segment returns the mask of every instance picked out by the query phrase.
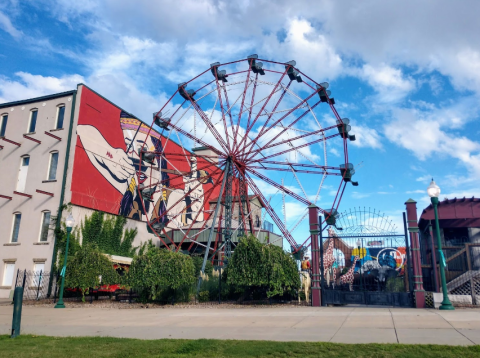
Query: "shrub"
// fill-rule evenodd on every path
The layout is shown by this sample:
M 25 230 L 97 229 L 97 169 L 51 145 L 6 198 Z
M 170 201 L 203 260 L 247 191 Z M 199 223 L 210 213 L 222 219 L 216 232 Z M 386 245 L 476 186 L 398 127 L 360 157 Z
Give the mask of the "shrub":
M 66 287 L 79 289 L 82 295 L 82 301 L 86 300 L 84 295 L 88 293 L 89 288 L 93 288 L 102 285 L 108 285 L 117 283 L 120 281 L 120 277 L 115 271 L 111 262 L 106 256 L 102 254 L 96 245 L 86 244 L 78 248 L 74 254 L 75 255 L 69 256 L 65 279 Z
M 169 299 L 174 295 L 180 293 L 183 299 L 188 299 L 192 286 L 195 281 L 195 268 L 192 259 L 184 254 L 154 247 L 149 246 L 144 254 L 136 256 L 133 260 L 126 278 L 126 283 L 138 291 L 142 292 L 145 299 L 152 300 L 160 299 L 164 300 Z
M 200 273 L 203 262 L 203 256 L 192 256 L 192 258 L 195 268 L 195 276 L 198 277 Z M 213 266 L 210 260 L 206 262 L 205 270 L 205 274 L 209 276 L 211 276 L 213 271 Z
M 258 292 L 265 292 L 267 297 L 271 297 L 291 292 L 300 287 L 300 280 L 297 266 L 292 257 L 283 251 L 280 247 L 262 244 L 252 235 L 241 239 L 236 247 L 232 258 L 226 271 L 227 283 L 236 286 L 239 290 L 247 288 L 256 290 Z
M 208 302 L 210 299 L 210 292 L 208 291 L 203 291 L 199 292 L 199 301 L 202 302 Z

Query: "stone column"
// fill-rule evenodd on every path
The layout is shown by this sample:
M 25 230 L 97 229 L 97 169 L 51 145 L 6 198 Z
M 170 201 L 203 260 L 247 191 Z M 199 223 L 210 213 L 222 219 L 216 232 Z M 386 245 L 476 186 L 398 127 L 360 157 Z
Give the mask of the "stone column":
M 309 206 L 309 218 L 311 238 L 312 265 L 311 269 L 312 273 L 312 306 L 317 307 L 321 307 L 321 296 L 320 275 L 319 271 L 320 267 L 319 252 L 319 242 L 318 238 L 319 228 L 319 215 L 318 217 L 319 208 L 313 204 Z
M 410 239 L 410 246 L 412 253 L 412 261 L 414 280 L 414 291 L 416 308 L 426 308 L 425 299 L 425 292 L 423 286 L 423 278 L 421 266 L 420 248 L 419 241 L 419 232 L 417 216 L 416 200 L 410 199 L 405 203 L 407 214 L 407 223 Z

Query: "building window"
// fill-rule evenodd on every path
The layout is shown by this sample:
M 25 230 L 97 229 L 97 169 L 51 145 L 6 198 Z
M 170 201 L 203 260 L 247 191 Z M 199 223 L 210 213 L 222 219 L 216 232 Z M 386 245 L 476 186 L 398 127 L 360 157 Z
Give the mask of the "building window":
M 35 109 L 30 112 L 30 119 L 28 129 L 28 133 L 32 133 L 35 132 L 38 111 Z
M 58 152 L 52 152 L 50 156 L 49 170 L 48 173 L 48 180 L 55 180 L 56 178 L 57 167 L 58 161 Z
M 57 112 L 56 129 L 60 129 L 63 128 L 64 117 L 65 111 L 65 107 L 66 106 L 62 105 L 58 107 L 57 108 Z
M 24 192 L 25 190 L 26 183 L 28 171 L 30 157 L 29 156 L 25 156 L 21 158 L 21 163 L 18 176 L 16 191 L 20 192 Z
M 8 118 L 8 115 L 4 114 L 6 115 L 2 115 L 0 119 L 0 137 L 4 137 L 5 135 Z
M 42 278 L 44 275 L 45 266 L 45 262 L 36 262 L 34 265 L 34 275 L 33 284 L 35 287 L 40 285 L 42 280 Z
M 4 266 L 4 273 L 2 286 L 7 286 L 11 287 L 13 283 L 14 273 L 15 267 L 15 263 L 9 262 L 11 263 L 6 262 Z
M 12 231 L 11 242 L 14 243 L 18 242 L 19 231 L 20 227 L 21 219 L 21 213 L 16 213 L 14 214 L 13 223 L 13 227 Z
M 51 212 L 50 211 L 46 211 L 42 213 L 42 220 L 40 234 L 40 242 L 46 242 L 48 238 L 48 232 L 50 224 L 51 214 Z

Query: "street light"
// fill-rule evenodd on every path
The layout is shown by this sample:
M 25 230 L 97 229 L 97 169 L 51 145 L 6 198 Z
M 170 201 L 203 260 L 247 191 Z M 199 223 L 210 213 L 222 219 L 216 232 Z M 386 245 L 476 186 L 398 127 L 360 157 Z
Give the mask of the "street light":
M 428 195 L 430 196 L 432 205 L 434 209 L 435 219 L 436 236 L 438 253 L 439 253 L 441 282 L 443 294 L 443 300 L 441 306 L 438 308 L 441 310 L 454 310 L 454 308 L 448 297 L 447 284 L 446 286 L 445 268 L 446 264 L 444 255 L 443 254 L 441 240 L 437 206 L 439 202 L 438 196 L 439 197 L 441 191 L 432 178 L 432 180 L 427 190 Z
M 75 223 L 75 221 L 71 213 L 70 213 L 66 220 L 67 232 L 67 238 L 65 251 L 64 264 L 60 274 L 61 278 L 61 286 L 59 295 L 59 299 L 56 305 L 55 304 L 55 308 L 65 308 L 64 302 L 63 301 L 63 297 L 65 278 L 67 262 L 69 244 L 70 234 Z

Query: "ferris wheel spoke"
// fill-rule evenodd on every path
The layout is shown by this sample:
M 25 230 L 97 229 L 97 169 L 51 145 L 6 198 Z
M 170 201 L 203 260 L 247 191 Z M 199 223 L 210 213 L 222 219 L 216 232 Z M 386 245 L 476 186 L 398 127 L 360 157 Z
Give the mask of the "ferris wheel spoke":
M 291 80 L 286 87 L 281 86 L 284 88 L 284 89 L 273 109 L 266 119 L 259 131 L 259 132 L 255 138 L 248 143 L 245 143 L 242 150 L 244 154 L 243 157 L 247 157 L 249 153 L 249 148 L 253 148 L 253 145 L 257 144 L 258 139 L 262 137 L 263 134 L 264 136 L 265 131 L 264 131 L 268 123 L 272 117 L 276 110 L 279 105 L 283 99 L 288 90 L 288 89 L 293 81 Z M 256 121 L 260 116 L 263 110 L 266 112 L 265 105 L 263 106 L 256 118 Z M 290 109 L 292 110 L 289 110 L 287 115 L 291 113 L 294 109 Z M 252 124 L 252 128 L 255 122 Z M 274 94 L 273 92 L 272 95 Z
M 207 115 L 203 112 L 202 108 L 194 101 L 196 100 L 192 100 L 193 106 L 194 108 L 200 116 L 205 124 L 209 129 L 219 144 L 224 150 L 225 152 L 229 152 L 230 148 L 227 144 L 223 139 L 217 130 L 209 120 Z
M 200 209 L 194 219 L 192 219 L 192 221 L 186 233 L 184 233 L 183 237 L 179 244 L 179 248 L 182 247 L 183 242 L 188 238 L 192 242 L 190 245 L 188 250 L 190 250 L 193 244 L 193 241 L 196 241 L 196 239 L 194 240 L 190 237 L 188 235 L 192 229 L 194 224 L 197 223 L 197 220 L 200 215 L 201 212 Z M 215 183 L 212 187 L 212 188 L 207 191 L 207 196 L 205 197 L 205 201 L 206 201 L 210 200 L 210 196 L 212 195 L 214 190 L 220 179 L 221 175 L 219 175 L 216 182 Z M 199 231 L 194 237 L 199 235 L 202 231 L 203 232 L 208 220 L 204 217 L 203 223 L 201 227 L 198 231 Z M 215 224 L 212 219 L 212 227 L 216 225 Z
M 247 208 L 248 213 L 251 211 L 250 202 L 248 195 L 248 187 L 245 175 L 245 168 L 239 167 L 237 163 L 234 163 L 238 173 L 238 186 L 237 190 L 238 194 L 239 211 L 240 211 L 242 218 L 242 224 L 244 227 L 244 232 L 247 233 L 247 225 L 246 220 L 249 216 L 245 217 L 244 209 L 243 204 L 244 206 L 244 201 Z M 253 224 L 251 216 L 248 220 L 249 220 L 249 224 L 250 232 L 253 233 Z M 240 214 L 239 217 L 240 219 Z
M 225 110 L 223 104 L 219 81 L 218 78 L 217 71 L 216 69 L 215 71 L 215 79 L 217 91 L 217 96 L 216 100 L 218 100 L 220 105 L 222 117 L 222 120 L 225 128 L 227 128 L 227 125 L 225 115 L 226 117 Z M 228 149 L 230 146 L 228 135 L 226 137 Z M 213 114 L 217 102 L 216 101 L 213 109 L 212 112 L 212 116 Z M 219 68 L 215 67 L 215 69 Z
M 266 205 L 265 209 L 282 233 L 287 241 L 293 246 L 296 246 L 296 242 L 288 231 L 283 224 L 281 220 L 275 212 L 270 205 Z M 251 188 L 254 193 L 262 199 L 263 203 L 267 203 L 267 202 L 264 196 L 250 176 L 245 172 L 245 177 Z
M 264 160 L 259 161 L 264 164 L 268 164 L 283 165 L 287 166 L 311 168 L 327 170 L 327 169 L 336 170 L 340 170 L 340 167 L 326 166 L 315 164 L 298 163 L 294 162 L 288 162 L 290 161 L 284 162 L 274 161 Z
M 305 103 L 316 94 L 319 92 L 317 91 L 310 95 L 296 106 L 288 111 L 288 112 L 279 119 L 262 133 L 258 135 L 256 139 L 254 139 L 254 142 L 258 140 L 261 136 L 262 135 L 264 135 L 288 116 L 296 110 Z M 299 121 L 302 118 L 308 113 L 310 112 L 310 108 L 303 113 L 303 114 L 298 117 L 292 122 L 284 129 L 271 140 L 266 144 L 268 145 L 282 134 L 289 128 Z M 319 101 L 312 106 L 312 109 L 318 105 L 322 101 Z M 250 156 L 247 158 L 251 158 L 251 154 L 249 152 Z
M 311 205 L 311 203 L 309 200 L 302 197 L 295 193 L 289 189 L 277 183 L 271 179 L 262 174 L 255 170 L 250 167 L 246 167 L 248 171 L 264 181 L 285 193 L 289 195 L 295 199 L 306 205 Z
M 169 205 L 170 207 L 171 208 L 166 210 L 160 215 L 157 210 L 156 215 L 153 219 L 154 219 L 153 223 L 158 223 L 163 222 L 166 220 L 161 221 L 166 215 L 168 220 L 168 215 L 169 211 L 173 211 L 177 206 L 179 204 L 183 201 L 185 197 L 187 197 L 203 183 L 199 180 L 194 187 L 193 187 L 182 195 L 173 205 Z M 218 168 L 210 174 L 207 176 L 210 177 L 216 175 L 216 174 L 222 169 Z M 185 209 L 189 209 L 195 203 L 193 202 L 189 205 L 187 205 Z M 145 211 L 146 212 L 144 203 L 142 202 L 143 207 Z M 139 190 L 139 194 L 141 197 L 141 192 L 139 187 L 138 192 Z M 174 190 L 170 190 L 171 193 Z M 170 216 L 172 215 L 170 212 Z M 168 190 L 168 188 L 165 189 Z
M 286 69 L 267 98 L 264 103 L 262 107 L 256 116 L 250 127 L 247 127 L 245 136 L 242 140 L 240 144 L 239 142 L 238 149 L 239 149 L 242 148 L 242 151 L 246 151 L 246 147 L 244 144 L 243 149 L 242 146 L 242 145 L 246 138 L 248 134 L 254 126 L 260 115 L 263 111 L 267 105 L 270 100 L 276 92 L 277 87 L 279 87 L 281 83 L 281 82 L 287 73 L 288 69 Z
M 178 246 L 180 248 L 186 238 L 189 238 L 188 235 L 192 229 L 194 224 L 196 223 L 199 216 L 201 212 L 201 210 L 199 210 L 196 215 L 192 220 L 190 225 L 187 231 L 184 235 Z M 207 192 L 206 195 L 204 193 L 204 202 L 206 201 L 208 202 L 216 187 L 218 183 L 223 176 L 224 175 L 218 175 L 214 184 Z M 202 231 L 208 221 L 205 217 L 202 226 L 199 231 Z M 212 220 L 212 226 L 216 225 L 215 224 Z
M 245 82 L 245 86 L 242 97 L 242 101 L 240 107 L 239 113 L 234 136 L 234 142 L 233 151 L 235 151 L 237 146 L 236 139 L 241 120 L 242 112 L 244 107 L 245 101 L 246 96 L 248 88 L 251 82 L 250 76 L 251 66 L 249 66 Z M 233 127 L 232 130 L 233 132 Z
M 305 220 L 308 214 L 308 209 L 306 209 L 304 214 L 302 216 L 295 224 L 292 228 L 291 230 L 290 228 L 290 231 L 292 234 L 294 230 L 295 232 L 295 230 L 303 220 Z
M 305 190 L 302 185 L 297 175 L 295 169 L 294 171 L 293 167 L 290 167 L 291 170 L 295 178 L 303 193 L 306 199 L 308 200 L 308 195 L 307 195 Z
M 298 173 L 314 174 L 323 175 L 331 175 L 338 176 L 342 175 L 340 173 L 336 173 L 323 171 L 319 172 L 320 171 L 307 170 L 288 168 L 269 167 L 263 166 L 259 166 L 249 165 L 248 168 L 251 169 L 257 169 L 275 171 L 289 172 Z
M 168 125 L 182 134 L 190 139 L 195 142 L 196 141 L 199 143 L 203 146 L 208 148 L 211 150 L 215 153 L 222 157 L 225 157 L 225 154 L 213 146 L 207 143 L 200 139 L 195 137 L 191 134 L 174 124 L 169 123 Z
M 286 87 L 285 88 L 282 84 L 281 86 L 283 89 L 283 91 L 280 97 L 272 110 L 263 124 L 263 125 L 260 130 L 258 136 L 264 135 L 264 131 L 268 123 L 277 109 L 284 97 L 293 81 L 291 79 Z M 266 111 L 264 107 L 262 109 L 257 117 L 257 118 L 261 116 L 262 111 Z
M 272 143 L 278 136 L 282 134 L 283 133 L 281 133 L 271 140 L 265 145 L 260 149 L 255 150 L 250 153 L 253 155 L 259 152 L 260 150 L 269 149 L 283 144 L 292 143 L 297 140 L 304 139 L 313 135 L 317 135 L 318 134 L 323 133 L 328 130 L 333 129 L 339 127 L 336 125 L 334 126 L 333 126 L 311 132 L 292 138 L 286 139 L 272 144 Z M 287 129 L 289 128 L 285 128 L 283 129 Z
M 247 129 L 250 125 L 251 119 L 253 107 L 254 102 L 255 98 L 256 91 L 258 78 L 258 73 L 256 73 L 255 78 L 254 84 L 253 91 L 251 99 L 250 107 L 248 110 L 249 114 L 246 127 Z
M 290 152 L 295 151 L 302 148 L 307 147 L 312 145 L 341 135 L 338 133 L 336 134 L 315 140 L 296 147 L 293 147 L 274 154 L 272 154 L 260 159 L 255 159 L 250 161 L 249 163 L 253 163 L 260 162 L 263 160 L 275 157 L 281 155 L 286 154 Z

